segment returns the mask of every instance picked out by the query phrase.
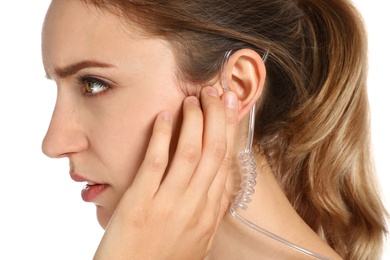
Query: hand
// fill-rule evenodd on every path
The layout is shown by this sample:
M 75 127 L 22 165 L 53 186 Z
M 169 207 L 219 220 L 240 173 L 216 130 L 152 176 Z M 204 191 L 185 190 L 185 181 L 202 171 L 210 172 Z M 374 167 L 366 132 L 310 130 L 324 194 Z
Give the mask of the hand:
M 172 132 L 172 115 L 167 111 L 160 113 L 156 120 L 150 142 L 143 162 L 130 188 L 125 192 L 112 217 L 95 255 L 94 259 L 108 259 L 112 260 L 127 259 L 203 259 L 207 254 L 212 244 L 213 238 L 220 222 L 228 206 L 228 200 L 225 188 L 226 179 L 231 162 L 238 117 L 237 97 L 231 91 L 223 95 L 222 102 L 213 87 L 205 87 L 201 93 L 202 112 L 198 99 L 194 97 L 187 97 L 184 102 L 183 109 L 183 121 L 176 151 L 170 163 L 169 159 L 169 148 Z

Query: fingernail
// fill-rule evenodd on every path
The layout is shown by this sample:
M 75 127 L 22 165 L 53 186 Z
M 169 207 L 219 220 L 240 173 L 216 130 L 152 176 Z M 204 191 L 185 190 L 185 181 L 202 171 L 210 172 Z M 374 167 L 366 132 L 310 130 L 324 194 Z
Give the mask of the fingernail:
M 212 87 L 208 87 L 207 89 L 206 87 L 206 92 L 208 95 L 218 97 L 218 93 L 217 93 L 216 89 L 215 89 Z
M 238 103 L 237 97 L 232 91 L 226 93 L 224 98 L 225 104 L 227 107 L 232 108 L 236 108 Z
M 168 111 L 163 111 L 161 114 L 161 118 L 165 121 L 170 121 L 172 120 L 172 116 L 170 112 Z
M 194 96 L 190 96 L 186 98 L 186 101 L 197 106 L 200 106 L 199 100 Z

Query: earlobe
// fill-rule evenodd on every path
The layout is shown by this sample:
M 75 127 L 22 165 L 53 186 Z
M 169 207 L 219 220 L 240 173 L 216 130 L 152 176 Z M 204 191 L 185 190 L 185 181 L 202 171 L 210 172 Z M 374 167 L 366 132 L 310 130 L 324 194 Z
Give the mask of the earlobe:
M 265 80 L 266 72 L 263 60 L 258 53 L 250 49 L 242 49 L 233 53 L 228 59 L 224 68 L 225 71 L 220 75 L 226 78 L 221 80 L 221 82 L 224 80 L 230 91 L 235 92 L 239 100 L 239 121 L 250 112 L 250 110 L 260 97 L 262 92 Z

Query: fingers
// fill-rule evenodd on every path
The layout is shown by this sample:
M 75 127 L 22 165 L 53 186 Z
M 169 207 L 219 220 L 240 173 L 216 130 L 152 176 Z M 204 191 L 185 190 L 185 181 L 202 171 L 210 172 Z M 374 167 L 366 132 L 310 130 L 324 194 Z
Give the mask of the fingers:
M 232 157 L 238 118 L 238 103 L 236 95 L 232 92 L 225 94 L 221 100 L 215 89 L 211 87 L 207 87 L 202 90 L 202 111 L 198 100 L 194 97 L 186 97 L 183 106 L 183 121 L 176 151 L 168 173 L 162 184 L 161 183 L 168 164 L 169 152 L 169 144 L 171 140 L 172 128 L 172 116 L 167 112 L 163 112 L 157 118 L 149 145 L 143 162 L 132 186 L 140 183 L 139 187 L 145 192 L 154 193 L 162 189 L 170 193 L 174 192 L 181 194 L 189 188 L 201 197 L 208 196 L 217 202 L 221 199 Z
M 168 190 L 181 194 L 187 188 L 188 184 L 191 179 L 200 159 L 202 151 L 203 123 L 203 117 L 199 101 L 196 97 L 190 96 L 185 99 L 183 106 L 183 120 L 180 132 L 177 148 L 172 162 L 170 168 L 169 174 L 162 185 L 164 189 L 166 186 Z
M 218 172 L 210 188 L 208 195 L 210 200 L 221 201 L 224 192 L 226 181 L 233 158 L 234 154 L 234 142 L 236 134 L 238 123 L 238 101 L 236 95 L 232 92 L 228 92 L 223 96 L 223 100 L 225 107 L 225 113 L 226 133 L 227 147 L 225 155 Z
M 153 196 L 160 186 L 160 184 L 168 164 L 169 156 L 169 147 L 171 139 L 173 122 L 171 113 L 167 111 L 163 111 L 158 115 L 154 125 L 153 131 L 143 163 L 142 163 L 134 181 L 132 187 L 145 195 Z
M 238 119 L 238 103 L 236 95 L 231 91 L 223 96 L 223 103 L 215 93 L 209 92 L 213 88 L 209 88 L 202 92 L 202 105 L 204 113 L 204 130 L 202 156 L 192 180 L 191 184 L 196 192 L 205 194 L 207 195 L 211 193 L 217 200 L 221 198 L 222 190 L 224 189 L 227 175 L 232 157 L 235 135 Z M 211 191 L 209 190 L 212 185 Z
M 167 112 L 163 112 L 157 116 L 150 142 L 143 162 L 130 189 L 136 192 L 128 192 L 126 202 L 121 203 L 127 205 L 127 201 L 138 201 L 138 208 L 132 205 L 130 209 L 135 220 L 145 215 L 152 216 L 147 218 L 153 230 L 157 227 L 163 228 L 160 234 L 172 234 L 181 238 L 185 234 L 190 234 L 192 242 L 194 236 L 199 238 L 195 241 L 207 241 L 210 248 L 217 229 L 228 207 L 228 200 L 225 189 L 226 178 L 231 164 L 236 130 L 238 119 L 238 101 L 236 95 L 231 92 L 224 95 L 221 99 L 214 88 L 208 86 L 202 90 L 201 97 L 202 110 L 198 100 L 194 97 L 187 97 L 183 104 L 183 119 L 177 147 L 172 161 L 167 169 L 169 157 L 169 148 L 172 132 L 172 115 Z M 174 216 L 174 218 L 161 218 L 164 216 Z M 139 208 L 144 211 L 133 210 Z

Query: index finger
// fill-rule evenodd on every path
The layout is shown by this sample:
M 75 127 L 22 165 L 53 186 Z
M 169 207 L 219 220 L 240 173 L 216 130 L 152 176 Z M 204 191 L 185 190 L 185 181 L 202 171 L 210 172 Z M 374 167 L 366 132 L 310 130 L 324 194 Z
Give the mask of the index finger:
M 222 162 L 216 177 L 210 188 L 208 195 L 209 199 L 215 201 L 221 201 L 225 187 L 226 181 L 233 158 L 235 142 L 235 138 L 238 124 L 238 102 L 237 97 L 235 93 L 230 91 L 223 95 L 223 99 L 225 106 L 225 113 L 226 135 L 227 147 L 225 157 Z
M 227 148 L 226 131 L 225 106 L 223 104 L 215 89 L 211 87 L 205 87 L 202 91 L 202 95 L 201 100 L 204 113 L 204 130 L 202 155 L 192 179 L 189 188 L 197 194 L 202 194 L 207 196 L 210 187 L 214 180 L 225 157 Z

